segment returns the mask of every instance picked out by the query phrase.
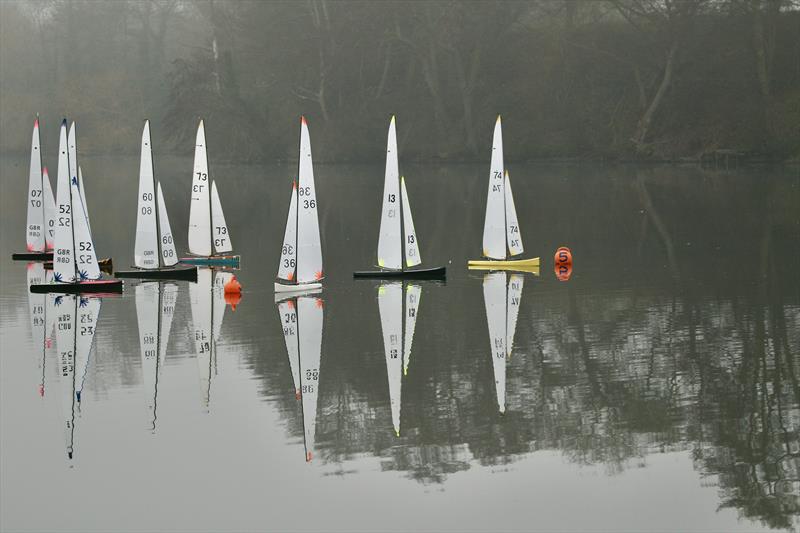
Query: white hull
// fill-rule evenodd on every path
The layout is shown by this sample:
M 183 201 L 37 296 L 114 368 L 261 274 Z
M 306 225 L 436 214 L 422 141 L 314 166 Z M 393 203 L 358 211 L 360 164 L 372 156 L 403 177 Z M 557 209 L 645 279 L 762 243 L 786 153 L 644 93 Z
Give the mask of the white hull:
M 322 284 L 320 283 L 286 284 L 275 282 L 274 287 L 275 292 L 279 292 L 283 293 L 288 292 L 297 292 L 297 293 L 309 291 L 318 290 L 322 288 Z

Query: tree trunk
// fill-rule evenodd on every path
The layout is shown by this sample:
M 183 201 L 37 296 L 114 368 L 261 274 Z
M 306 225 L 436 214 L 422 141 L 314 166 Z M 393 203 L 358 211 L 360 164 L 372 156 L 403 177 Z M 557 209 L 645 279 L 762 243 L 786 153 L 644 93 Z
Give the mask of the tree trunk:
M 676 36 L 667 55 L 661 82 L 649 105 L 640 120 L 633 141 L 636 146 L 637 152 L 643 151 L 645 145 L 645 141 L 655 115 L 671 83 L 674 67 L 675 60 L 679 46 L 679 41 Z

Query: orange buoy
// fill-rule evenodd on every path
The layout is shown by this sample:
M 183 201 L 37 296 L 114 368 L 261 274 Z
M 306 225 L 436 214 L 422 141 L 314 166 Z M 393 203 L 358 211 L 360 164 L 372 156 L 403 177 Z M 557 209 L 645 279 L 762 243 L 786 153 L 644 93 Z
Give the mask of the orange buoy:
M 224 290 L 225 294 L 240 294 L 242 289 L 241 285 L 238 281 L 235 276 L 232 276 L 230 280 L 224 285 Z
M 557 278 L 561 281 L 566 281 L 570 279 L 572 272 L 572 255 L 570 249 L 562 246 L 557 249 L 554 258 L 554 271 Z
M 242 297 L 241 293 L 233 292 L 227 292 L 224 294 L 224 298 L 227 305 L 230 305 L 232 311 L 235 311 L 236 307 L 240 302 Z

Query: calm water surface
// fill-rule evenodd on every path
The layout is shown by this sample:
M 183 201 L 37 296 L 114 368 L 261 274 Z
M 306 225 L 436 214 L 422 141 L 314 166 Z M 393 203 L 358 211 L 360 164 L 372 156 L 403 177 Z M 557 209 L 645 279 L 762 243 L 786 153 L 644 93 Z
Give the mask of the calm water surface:
M 294 167 L 212 164 L 235 247 L 242 255 L 243 297 L 234 310 L 212 291 L 209 282 L 141 285 L 126 281 L 124 296 L 101 299 L 94 340 L 88 359 L 78 352 L 73 379 L 82 399 L 73 406 L 73 383 L 62 376 L 51 320 L 36 311 L 57 312 L 28 293 L 26 264 L 10 261 L 10 252 L 23 250 L 27 157 L 0 157 L 2 222 L 0 301 L 0 525 L 3 530 L 491 530 L 621 530 L 744 531 L 797 528 L 800 505 L 800 192 L 796 170 L 709 170 L 669 167 L 510 166 L 526 252 L 543 257 L 541 274 L 510 279 L 522 289 L 516 328 L 510 328 L 505 304 L 487 307 L 486 300 L 509 298 L 504 280 L 466 271 L 466 261 L 479 255 L 488 164 L 404 167 L 425 264 L 448 264 L 448 283 L 418 282 L 410 286 L 420 296 L 415 333 L 404 366 L 384 354 L 384 329 L 395 300 L 379 301 L 379 294 L 399 294 L 397 286 L 351 279 L 351 271 L 374 264 L 383 166 L 316 166 L 326 276 L 325 288 L 300 315 L 301 336 L 321 324 L 321 361 L 290 361 L 273 287 Z M 98 254 L 123 267 L 132 261 L 139 159 L 81 158 Z M 192 160 L 165 156 L 156 160 L 179 250 L 185 250 Z M 201 300 L 216 301 L 212 351 L 199 350 L 195 342 Z M 572 248 L 576 270 L 568 283 L 555 280 L 552 255 L 560 244 Z M 489 324 L 514 329 L 511 354 L 504 362 L 493 355 Z M 169 326 L 156 328 L 158 356 L 144 355 L 148 328 L 158 321 L 159 301 L 175 308 Z M 302 401 L 296 397 L 296 380 L 314 387 Z M 308 375 L 295 365 L 317 369 Z

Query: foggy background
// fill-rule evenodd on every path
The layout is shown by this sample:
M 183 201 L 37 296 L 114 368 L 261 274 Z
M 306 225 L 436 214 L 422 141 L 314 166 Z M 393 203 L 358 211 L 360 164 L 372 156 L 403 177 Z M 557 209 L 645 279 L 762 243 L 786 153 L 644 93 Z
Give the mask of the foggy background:
M 41 113 L 45 150 L 54 151 L 59 120 L 65 115 L 79 123 L 81 150 L 86 153 L 138 154 L 142 119 L 151 118 L 156 152 L 191 153 L 198 116 L 206 119 L 210 158 L 245 161 L 295 158 L 299 114 L 309 118 L 315 158 L 319 161 L 381 161 L 389 115 L 397 114 L 400 149 L 405 160 L 486 160 L 495 114 L 504 114 L 505 148 L 508 159 L 565 158 L 698 158 L 731 149 L 754 158 L 800 158 L 800 3 L 790 0 L 626 0 L 583 2 L 562 1 L 400 2 L 325 1 L 269 2 L 212 0 L 98 1 L 37 0 L 0 2 L 0 151 L 27 152 L 33 116 Z

